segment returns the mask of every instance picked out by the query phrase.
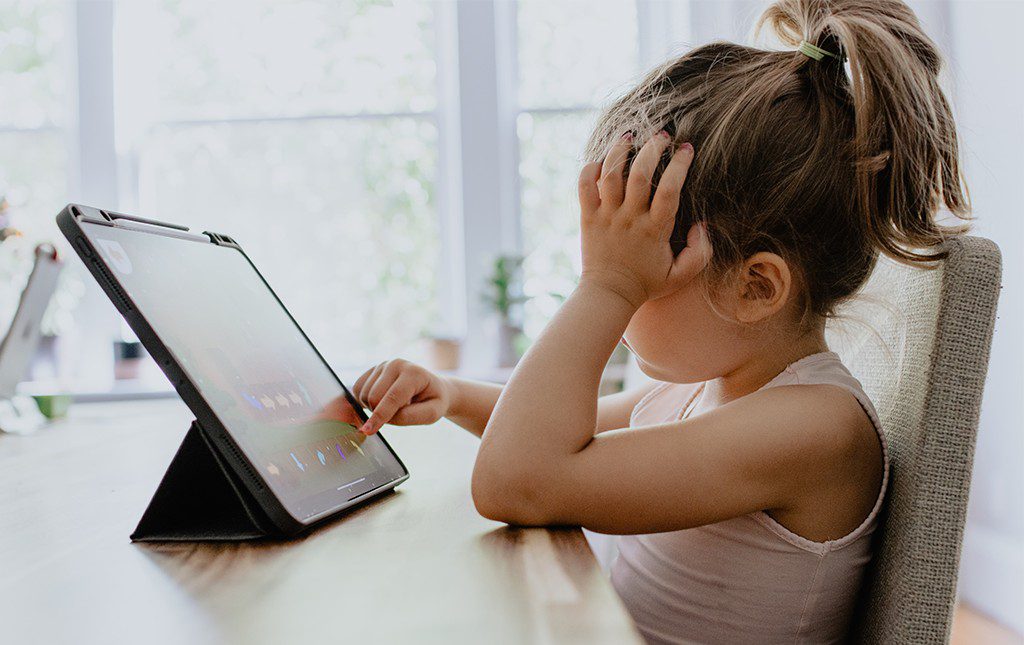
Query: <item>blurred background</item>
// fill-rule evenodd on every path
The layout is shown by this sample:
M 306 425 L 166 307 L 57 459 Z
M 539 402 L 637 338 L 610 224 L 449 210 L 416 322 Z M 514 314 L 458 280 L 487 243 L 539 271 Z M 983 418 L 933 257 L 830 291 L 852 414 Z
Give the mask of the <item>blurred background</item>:
M 750 40 L 752 25 L 766 3 L 755 0 L 513 1 L 254 0 L 0 0 L 0 223 L 22 232 L 0 244 L 0 321 L 13 314 L 37 242 L 55 242 L 69 263 L 44 321 L 44 337 L 24 390 L 73 392 L 82 398 L 169 395 L 170 387 L 58 234 L 52 218 L 71 201 L 226 233 L 237 238 L 330 362 L 344 375 L 398 354 L 473 376 L 500 380 L 573 286 L 579 266 L 575 181 L 582 147 L 598 108 L 665 57 L 713 39 Z M 1024 353 L 1021 284 L 1024 232 L 1020 214 L 1024 179 L 1024 68 L 1015 47 L 1024 18 L 1023 2 L 935 0 L 911 3 L 950 61 L 946 84 L 957 111 L 979 234 L 993 238 L 1003 248 L 1005 281 L 981 428 L 962 582 L 962 595 L 986 613 L 1024 633 L 1024 432 Z

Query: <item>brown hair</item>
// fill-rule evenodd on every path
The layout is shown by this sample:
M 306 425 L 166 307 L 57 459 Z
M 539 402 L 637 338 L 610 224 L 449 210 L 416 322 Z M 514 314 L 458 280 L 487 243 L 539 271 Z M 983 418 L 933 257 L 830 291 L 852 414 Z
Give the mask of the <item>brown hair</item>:
M 622 132 L 634 130 L 638 144 L 665 127 L 677 143 L 692 142 L 697 153 L 680 200 L 677 228 L 685 231 L 691 221 L 706 221 L 715 254 L 709 274 L 721 276 L 757 251 L 773 251 L 794 265 L 803 287 L 805 316 L 829 316 L 864 284 L 881 252 L 903 262 L 921 263 L 943 258 L 942 248 L 935 248 L 945 237 L 965 231 L 966 226 L 944 226 L 935 220 L 941 205 L 963 220 L 970 211 L 959 171 L 957 135 L 950 108 L 937 80 L 942 61 L 936 46 L 922 30 L 912 10 L 899 0 L 780 0 L 765 11 L 758 28 L 769 27 L 784 44 L 795 47 L 802 39 L 836 55 L 815 60 L 797 51 L 768 51 L 722 41 L 700 47 L 653 70 L 634 89 L 605 109 L 588 143 L 586 157 L 597 161 Z

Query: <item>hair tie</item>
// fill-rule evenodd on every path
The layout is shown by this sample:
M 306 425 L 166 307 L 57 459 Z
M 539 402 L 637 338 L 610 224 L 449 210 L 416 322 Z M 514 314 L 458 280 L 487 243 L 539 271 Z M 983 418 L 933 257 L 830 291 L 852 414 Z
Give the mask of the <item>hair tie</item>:
M 821 48 L 803 39 L 798 46 L 798 51 L 808 57 L 816 61 L 821 61 L 825 56 L 829 56 L 839 60 L 844 60 L 839 55 Z

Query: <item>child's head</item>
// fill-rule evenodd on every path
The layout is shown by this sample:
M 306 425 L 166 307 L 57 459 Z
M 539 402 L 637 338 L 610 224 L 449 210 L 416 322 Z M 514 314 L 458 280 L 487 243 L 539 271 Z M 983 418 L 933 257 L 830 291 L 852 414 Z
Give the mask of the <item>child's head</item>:
M 881 252 L 903 261 L 918 262 L 941 257 L 933 247 L 961 227 L 942 227 L 934 217 L 943 204 L 956 216 L 966 216 L 968 208 L 960 177 L 956 131 L 947 100 L 939 86 L 940 54 L 909 8 L 900 0 L 779 0 L 761 19 L 792 51 L 768 51 L 724 42 L 705 45 L 652 71 L 638 86 L 605 110 L 587 147 L 588 160 L 598 160 L 623 131 L 634 130 L 639 143 L 666 127 L 677 143 L 692 142 L 697 153 L 681 197 L 679 216 L 684 229 L 692 221 L 706 221 L 715 256 L 700 282 L 660 301 L 649 302 L 637 315 L 626 337 L 655 377 L 692 380 L 726 372 L 742 353 L 774 335 L 776 340 L 821 331 L 826 318 L 864 284 Z M 817 53 L 821 60 L 795 49 L 802 40 L 834 55 Z

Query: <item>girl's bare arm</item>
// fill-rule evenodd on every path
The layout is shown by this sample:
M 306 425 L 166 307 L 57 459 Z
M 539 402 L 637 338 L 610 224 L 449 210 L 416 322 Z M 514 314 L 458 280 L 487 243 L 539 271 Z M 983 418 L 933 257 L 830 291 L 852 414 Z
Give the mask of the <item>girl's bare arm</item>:
M 398 425 L 425 425 L 445 417 L 477 436 L 482 435 L 502 391 L 501 385 L 454 377 L 441 376 L 413 363 L 399 359 L 380 364 L 363 374 L 353 386 L 353 394 L 373 411 L 363 431 L 370 435 L 386 423 Z M 631 412 L 640 399 L 654 387 L 653 383 L 627 391 L 602 397 L 598 402 L 596 433 L 628 426 Z

